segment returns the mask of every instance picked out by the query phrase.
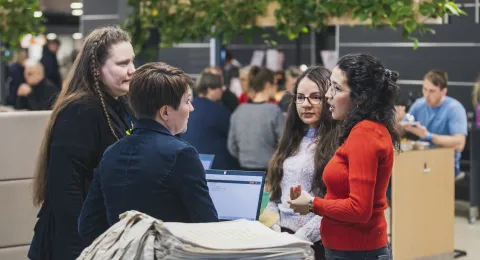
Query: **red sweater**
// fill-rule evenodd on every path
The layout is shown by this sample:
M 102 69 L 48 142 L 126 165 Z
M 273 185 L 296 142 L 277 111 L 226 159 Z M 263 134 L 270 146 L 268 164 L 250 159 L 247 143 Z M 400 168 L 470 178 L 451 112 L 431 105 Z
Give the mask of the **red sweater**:
M 323 245 L 333 250 L 352 251 L 374 250 L 386 246 L 388 242 L 386 220 L 383 212 L 387 207 L 386 192 L 394 161 L 394 151 L 390 134 L 384 125 L 372 121 L 364 120 L 354 126 L 345 142 L 337 151 L 325 168 L 323 178 L 327 188 L 327 192 L 324 199 L 316 197 L 313 203 L 313 209 L 314 213 L 323 217 L 320 228 Z

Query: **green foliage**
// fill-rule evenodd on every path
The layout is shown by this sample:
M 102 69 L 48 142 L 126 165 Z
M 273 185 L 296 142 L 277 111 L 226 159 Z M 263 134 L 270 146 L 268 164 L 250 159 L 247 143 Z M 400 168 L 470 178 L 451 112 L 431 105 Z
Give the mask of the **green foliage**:
M 416 49 L 419 40 L 411 35 L 416 32 L 423 33 L 435 33 L 423 21 L 419 21 L 419 15 L 428 18 L 443 17 L 447 14 L 452 15 L 466 15 L 454 2 L 442 0 L 421 1 L 419 5 L 414 6 L 414 0 L 147 0 L 129 0 L 128 4 L 133 8 L 133 12 L 128 18 L 125 24 L 126 28 L 131 31 L 134 39 L 136 51 L 142 50 L 151 30 L 158 30 L 161 34 L 162 46 L 169 46 L 176 43 L 192 41 L 202 41 L 210 37 L 222 36 L 223 42 L 228 43 L 235 36 L 242 36 L 249 42 L 255 33 L 261 34 L 270 45 L 276 42 L 268 40 L 269 35 L 263 33 L 263 29 L 255 25 L 257 18 L 263 16 L 269 3 L 277 2 L 280 6 L 275 12 L 276 23 L 275 28 L 277 33 L 292 40 L 298 38 L 301 34 L 308 33 L 311 27 L 318 31 L 326 27 L 330 18 L 339 17 L 349 17 L 367 22 L 370 28 L 381 28 L 388 27 L 396 29 L 401 26 L 403 38 L 414 40 Z
M 20 41 L 23 36 L 27 34 L 37 35 L 43 32 L 45 28 L 40 24 L 43 22 L 43 18 L 34 18 L 34 12 L 40 10 L 39 0 L 0 0 L 0 42 L 2 42 L 2 46 L 8 46 L 14 50 L 18 49 L 20 46 Z M 2 51 L 6 47 L 2 47 Z

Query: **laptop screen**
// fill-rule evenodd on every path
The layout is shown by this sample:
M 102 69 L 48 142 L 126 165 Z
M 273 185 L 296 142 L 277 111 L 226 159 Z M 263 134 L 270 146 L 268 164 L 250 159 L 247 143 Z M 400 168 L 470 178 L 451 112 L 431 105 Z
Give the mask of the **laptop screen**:
M 230 171 L 218 170 L 206 170 L 206 177 L 209 189 L 209 192 L 217 211 L 220 220 L 234 220 L 238 219 L 257 220 L 259 216 L 265 178 L 265 172 Z
M 199 154 L 200 159 L 205 170 L 206 169 L 210 169 L 212 165 L 214 159 L 214 155 L 206 154 Z

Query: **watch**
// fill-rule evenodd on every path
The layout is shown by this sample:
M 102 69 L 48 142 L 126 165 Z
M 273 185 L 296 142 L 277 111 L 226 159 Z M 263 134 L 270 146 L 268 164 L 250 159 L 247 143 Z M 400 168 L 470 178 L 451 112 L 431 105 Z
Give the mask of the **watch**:
M 425 139 L 425 140 L 430 141 L 432 141 L 433 136 L 432 133 L 429 132 Z
M 315 199 L 311 199 L 308 203 L 308 206 L 309 212 L 313 212 L 313 200 Z

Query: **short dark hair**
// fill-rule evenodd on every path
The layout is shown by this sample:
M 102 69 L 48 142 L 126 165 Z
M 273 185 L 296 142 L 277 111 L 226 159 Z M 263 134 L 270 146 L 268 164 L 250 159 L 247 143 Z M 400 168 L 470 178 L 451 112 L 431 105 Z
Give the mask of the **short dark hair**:
M 252 89 L 255 93 L 262 92 L 265 88 L 265 84 L 268 82 L 272 84 L 275 82 L 275 73 L 269 69 L 264 67 L 261 68 L 257 66 L 252 66 L 249 71 L 249 88 Z
M 438 70 L 430 70 L 423 78 L 429 80 L 432 84 L 438 87 L 442 90 L 447 87 L 448 83 L 448 74 L 445 72 Z
M 162 62 L 150 62 L 152 63 L 147 63 L 137 69 L 132 78 L 130 84 L 129 97 L 132 108 L 135 114 L 139 118 L 154 118 L 155 115 L 160 108 L 166 105 L 178 109 L 183 96 L 193 84 L 192 79 L 182 70 Z
M 222 80 L 220 76 L 216 74 L 210 73 L 202 73 L 199 78 L 196 85 L 196 92 L 203 95 L 207 94 L 209 88 L 210 89 L 215 89 L 222 88 Z

